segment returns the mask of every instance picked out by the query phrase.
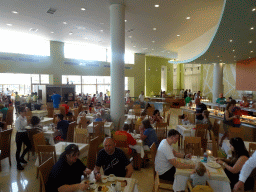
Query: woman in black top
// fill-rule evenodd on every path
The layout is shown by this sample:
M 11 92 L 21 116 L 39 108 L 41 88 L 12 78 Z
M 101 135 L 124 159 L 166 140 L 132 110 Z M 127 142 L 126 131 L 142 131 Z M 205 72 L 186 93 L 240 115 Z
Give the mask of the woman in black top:
M 225 169 L 224 170 L 226 174 L 230 180 L 231 189 L 233 189 L 235 184 L 237 183 L 239 179 L 239 175 L 242 168 L 245 163 L 249 158 L 249 153 L 246 148 L 243 141 L 240 137 L 236 137 L 238 138 L 234 138 L 230 139 L 230 147 L 232 151 L 232 157 L 229 159 L 221 159 L 217 158 L 217 163 L 218 163 L 224 166 Z M 245 191 L 252 189 L 254 185 L 254 179 L 251 177 L 249 177 L 245 183 Z
M 232 126 L 233 128 L 233 119 L 238 117 L 236 116 L 234 116 L 232 112 L 233 109 L 236 105 L 236 101 L 234 100 L 232 100 L 227 104 L 226 109 L 224 113 L 224 117 L 223 124 L 224 134 L 221 139 L 219 146 L 222 147 L 223 140 L 227 137 L 229 137 L 228 130 L 229 132 L 229 126 Z

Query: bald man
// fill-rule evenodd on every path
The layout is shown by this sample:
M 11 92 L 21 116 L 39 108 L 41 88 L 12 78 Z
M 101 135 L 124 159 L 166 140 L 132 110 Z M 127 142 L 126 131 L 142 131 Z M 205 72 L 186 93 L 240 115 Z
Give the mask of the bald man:
M 216 103 L 223 104 L 227 103 L 226 102 L 226 100 L 224 96 L 223 98 L 223 93 L 221 93 L 220 92 L 219 97 L 216 101 Z
M 94 170 L 95 176 L 95 177 L 98 181 L 101 177 L 100 172 L 100 168 L 102 167 L 104 171 L 104 175 L 108 175 L 113 174 L 118 177 L 125 177 L 129 178 L 131 177 L 133 172 L 133 168 L 131 163 L 122 150 L 118 148 L 116 148 L 114 140 L 112 138 L 108 137 L 107 139 L 106 137 L 103 143 L 104 147 L 99 153 L 97 157 L 96 165 Z
M 204 110 L 207 110 L 207 108 L 205 104 L 201 103 L 199 98 L 198 97 L 195 101 L 196 107 L 196 124 L 203 124 L 203 120 L 204 118 L 202 114 Z

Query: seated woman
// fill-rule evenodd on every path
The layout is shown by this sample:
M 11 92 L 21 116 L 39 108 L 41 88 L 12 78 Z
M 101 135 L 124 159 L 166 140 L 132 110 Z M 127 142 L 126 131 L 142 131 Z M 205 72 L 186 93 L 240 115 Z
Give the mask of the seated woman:
M 79 106 L 79 104 L 77 100 L 76 100 L 73 105 L 74 108 L 78 108 Z
M 40 121 L 40 118 L 36 116 L 32 116 L 31 118 L 31 122 L 32 128 L 37 128 L 41 129 L 42 127 L 43 126 L 39 125 Z
M 90 174 L 91 170 L 87 168 L 86 167 L 81 161 L 82 160 L 78 159 L 79 155 L 79 150 L 78 146 L 74 144 L 71 144 L 67 146 L 57 162 L 53 167 L 49 175 L 48 180 L 46 186 L 46 191 L 52 192 L 75 191 L 82 190 L 80 191 L 85 191 L 89 187 L 87 183 L 81 183 L 81 177 L 82 175 L 86 176 Z
M 147 114 L 143 111 L 140 116 L 137 120 L 136 124 L 139 125 L 140 125 L 145 118 Z
M 218 158 L 216 159 L 217 163 L 221 164 L 225 168 L 224 170 L 226 174 L 230 180 L 231 189 L 233 189 L 235 184 L 237 183 L 239 179 L 239 175 L 242 168 L 245 163 L 248 159 L 249 158 L 249 154 L 246 148 L 242 139 L 238 137 L 230 139 L 230 147 L 232 151 L 232 157 L 229 159 L 222 159 Z M 252 189 L 254 185 L 254 181 L 252 177 L 249 177 L 245 183 L 245 191 Z
M 151 122 L 152 124 L 156 122 L 157 123 L 162 123 L 163 121 L 163 119 L 160 115 L 160 114 L 159 110 L 155 110 L 151 118 Z
M 150 146 L 155 142 L 157 146 L 158 144 L 157 140 L 157 135 L 155 129 L 153 129 L 151 125 L 149 120 L 147 119 L 142 121 L 142 125 L 140 127 L 140 136 L 142 141 L 143 139 L 144 143 L 144 150 L 150 150 Z

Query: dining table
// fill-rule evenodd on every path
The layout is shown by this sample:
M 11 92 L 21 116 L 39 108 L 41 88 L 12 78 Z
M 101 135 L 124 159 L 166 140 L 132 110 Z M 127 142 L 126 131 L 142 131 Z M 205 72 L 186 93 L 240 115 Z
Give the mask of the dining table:
M 48 140 L 50 145 L 55 145 L 54 138 L 60 134 L 60 132 L 51 130 L 48 126 L 44 126 L 43 129 L 44 137 Z
M 136 140 L 136 145 L 130 145 L 128 146 L 132 149 L 135 149 L 137 153 L 139 153 L 141 158 L 143 159 L 145 155 L 144 149 L 143 142 L 140 138 L 140 134 L 129 133 L 133 136 L 132 137 Z
M 227 157 L 231 157 L 232 156 L 232 152 L 230 147 L 230 143 L 229 140 L 224 140 L 222 146 L 222 148 L 225 152 L 227 156 Z M 248 151 L 249 151 L 249 144 L 251 143 L 256 144 L 256 142 L 254 142 L 244 141 L 245 146 Z
M 33 110 L 35 111 L 31 111 L 32 115 L 33 116 L 44 117 L 48 115 L 48 111 L 46 110 Z
M 46 126 L 53 123 L 53 118 L 48 117 L 44 117 L 41 121 L 40 119 L 40 123 L 42 126 Z
M 111 136 L 111 132 L 114 128 L 114 126 L 113 122 L 105 122 L 104 125 L 104 133 L 109 136 Z M 88 133 L 93 133 L 93 121 L 92 123 L 88 125 L 87 130 L 88 128 Z
M 202 161 L 203 157 L 201 157 L 200 160 L 203 163 L 210 173 L 210 177 L 208 181 L 208 182 L 213 190 L 215 192 L 231 192 L 230 181 L 225 172 L 221 166 L 218 167 L 220 168 L 212 168 L 212 166 L 209 166 L 210 164 L 203 162 Z M 176 171 L 173 185 L 173 189 L 175 192 L 178 191 L 185 191 L 186 185 L 187 187 L 187 182 L 190 177 L 191 173 L 194 170 L 192 169 L 181 169 L 177 168 Z M 196 161 L 177 158 L 177 161 L 184 163 L 191 164 L 195 164 Z
M 134 109 L 129 109 L 128 114 L 129 115 L 135 115 Z M 144 111 L 146 109 L 140 109 L 140 113 Z
M 178 125 L 176 126 L 176 130 L 180 133 L 181 137 L 180 142 L 178 143 L 179 147 L 181 143 L 181 145 L 184 143 L 185 137 L 195 137 L 195 125 L 191 124 L 189 125 Z

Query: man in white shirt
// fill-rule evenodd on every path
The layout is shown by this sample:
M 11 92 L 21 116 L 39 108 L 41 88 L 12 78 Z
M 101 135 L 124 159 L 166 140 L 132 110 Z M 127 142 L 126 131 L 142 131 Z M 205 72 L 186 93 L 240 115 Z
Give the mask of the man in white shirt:
M 127 102 L 130 96 L 130 91 L 129 89 L 126 93 L 126 98 L 125 96 L 126 100 Z
M 180 92 L 180 98 L 183 98 L 184 94 L 184 90 L 183 88 Z
M 256 152 L 253 153 L 253 154 L 246 162 L 243 166 L 241 172 L 240 170 L 239 180 L 234 187 L 233 191 L 236 192 L 243 191 L 244 189 L 244 184 L 250 175 L 252 171 L 256 168 Z
M 27 164 L 27 161 L 24 160 L 24 157 L 26 154 L 31 148 L 32 147 L 29 139 L 28 134 L 25 128 L 27 125 L 26 113 L 25 108 L 21 108 L 20 111 L 20 116 L 16 119 L 15 123 L 15 127 L 17 131 L 16 136 L 16 144 L 17 148 L 16 153 L 17 169 L 19 170 L 23 170 L 24 169 L 21 163 Z M 21 156 L 20 155 L 22 144 L 23 143 L 27 146 L 25 150 L 23 152 Z
M 100 94 L 97 98 L 97 102 L 101 102 L 99 103 L 103 104 L 103 93 L 101 91 Z
M 144 93 L 142 90 L 141 93 L 139 96 L 139 100 L 141 103 L 144 102 L 144 96 L 145 98 Z
M 170 181 L 174 181 L 174 177 L 176 170 L 176 168 L 183 169 L 194 169 L 195 165 L 188 164 L 182 163 L 176 160 L 177 156 L 179 158 L 183 158 L 188 157 L 186 158 L 191 158 L 191 154 L 182 154 L 173 149 L 172 143 L 173 144 L 177 143 L 180 133 L 179 132 L 173 129 L 169 130 L 167 138 L 162 140 L 158 148 L 155 160 L 155 170 L 158 172 L 160 180 L 161 179 Z

